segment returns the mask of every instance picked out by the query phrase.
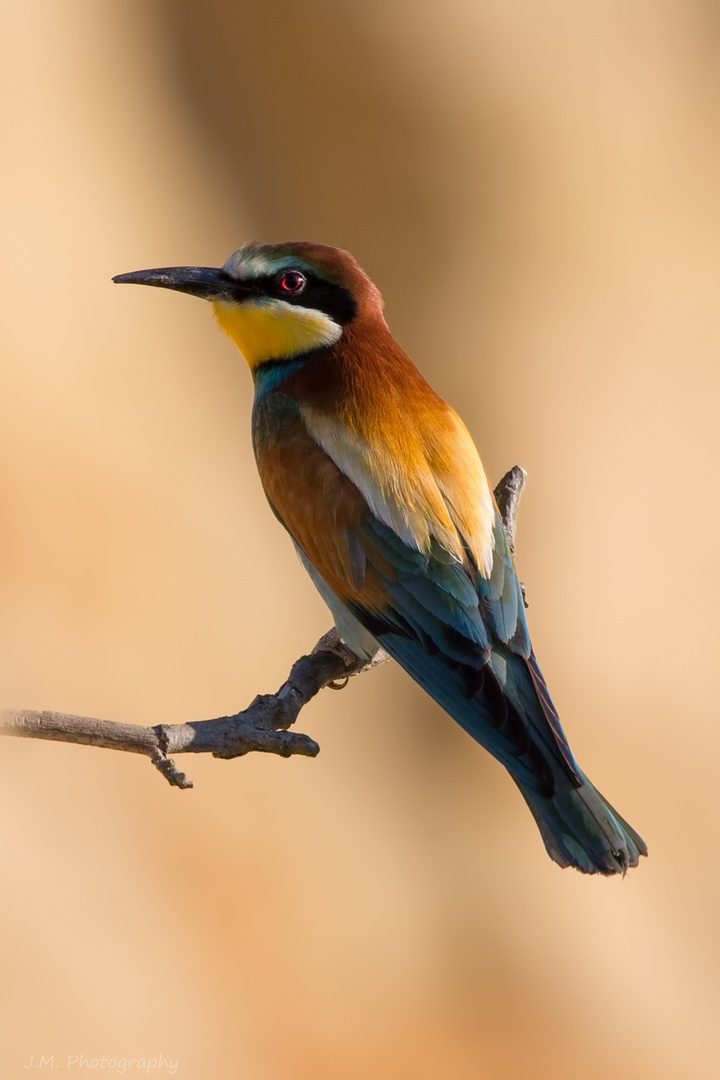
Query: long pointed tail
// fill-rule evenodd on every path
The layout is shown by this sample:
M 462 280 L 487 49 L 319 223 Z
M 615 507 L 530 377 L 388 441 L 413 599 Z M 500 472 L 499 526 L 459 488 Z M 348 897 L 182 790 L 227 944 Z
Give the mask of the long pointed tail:
M 609 875 L 619 873 L 624 874 L 628 869 L 637 865 L 641 855 L 647 855 L 647 847 L 641 837 L 614 809 L 582 773 L 584 783 L 579 788 L 572 785 L 569 779 L 556 777 L 555 793 L 550 797 L 542 796 L 516 781 L 537 823 L 548 853 L 552 859 L 562 867 L 572 866 L 584 873 Z

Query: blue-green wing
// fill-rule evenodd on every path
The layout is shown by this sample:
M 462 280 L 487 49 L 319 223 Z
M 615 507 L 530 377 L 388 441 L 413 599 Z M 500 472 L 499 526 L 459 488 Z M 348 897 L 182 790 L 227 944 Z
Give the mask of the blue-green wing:
M 551 794 L 555 769 L 559 768 L 579 784 L 577 768 L 531 648 L 522 594 L 500 516 L 495 514 L 493 567 L 489 579 L 482 576 L 469 558 L 462 564 L 435 542 L 427 555 L 408 546 L 389 528 L 368 512 L 359 524 L 355 537 L 373 574 L 379 578 L 388 603 L 383 611 L 371 610 L 356 602 L 352 606 L 353 614 L 428 693 L 521 782 L 542 793 Z

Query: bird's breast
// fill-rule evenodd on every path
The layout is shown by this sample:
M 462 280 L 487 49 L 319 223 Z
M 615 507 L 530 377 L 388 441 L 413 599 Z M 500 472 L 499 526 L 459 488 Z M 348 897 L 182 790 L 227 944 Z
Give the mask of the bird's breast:
M 368 606 L 379 608 L 385 603 L 385 598 L 365 574 L 365 560 L 353 539 L 367 510 L 367 504 L 358 488 L 307 431 L 296 402 L 288 395 L 276 392 L 255 407 L 253 419 L 253 441 L 260 479 L 271 507 L 305 556 L 339 598 L 348 603 L 361 601 Z

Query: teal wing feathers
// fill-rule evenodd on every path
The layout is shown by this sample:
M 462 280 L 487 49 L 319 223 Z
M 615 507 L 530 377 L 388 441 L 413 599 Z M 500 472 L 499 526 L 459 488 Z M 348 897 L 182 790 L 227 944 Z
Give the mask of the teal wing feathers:
M 554 769 L 548 764 L 548 758 L 575 783 L 580 784 L 577 768 L 531 649 L 522 595 L 499 514 L 494 527 L 494 559 L 490 578 L 482 577 L 472 565 L 461 564 L 435 543 L 427 555 L 412 549 L 368 512 L 360 523 L 360 544 L 389 601 L 383 611 L 365 609 L 359 600 L 350 605 L 355 616 L 428 693 L 522 782 L 547 795 L 552 790 Z

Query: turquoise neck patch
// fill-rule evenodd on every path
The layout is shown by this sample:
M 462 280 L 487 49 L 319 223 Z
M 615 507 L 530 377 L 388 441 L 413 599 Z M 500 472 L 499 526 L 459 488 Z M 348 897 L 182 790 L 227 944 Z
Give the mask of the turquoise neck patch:
M 316 354 L 314 352 L 305 354 L 283 361 L 269 361 L 259 365 L 254 371 L 255 399 L 256 403 L 261 401 L 287 378 L 303 368 L 308 361 Z

